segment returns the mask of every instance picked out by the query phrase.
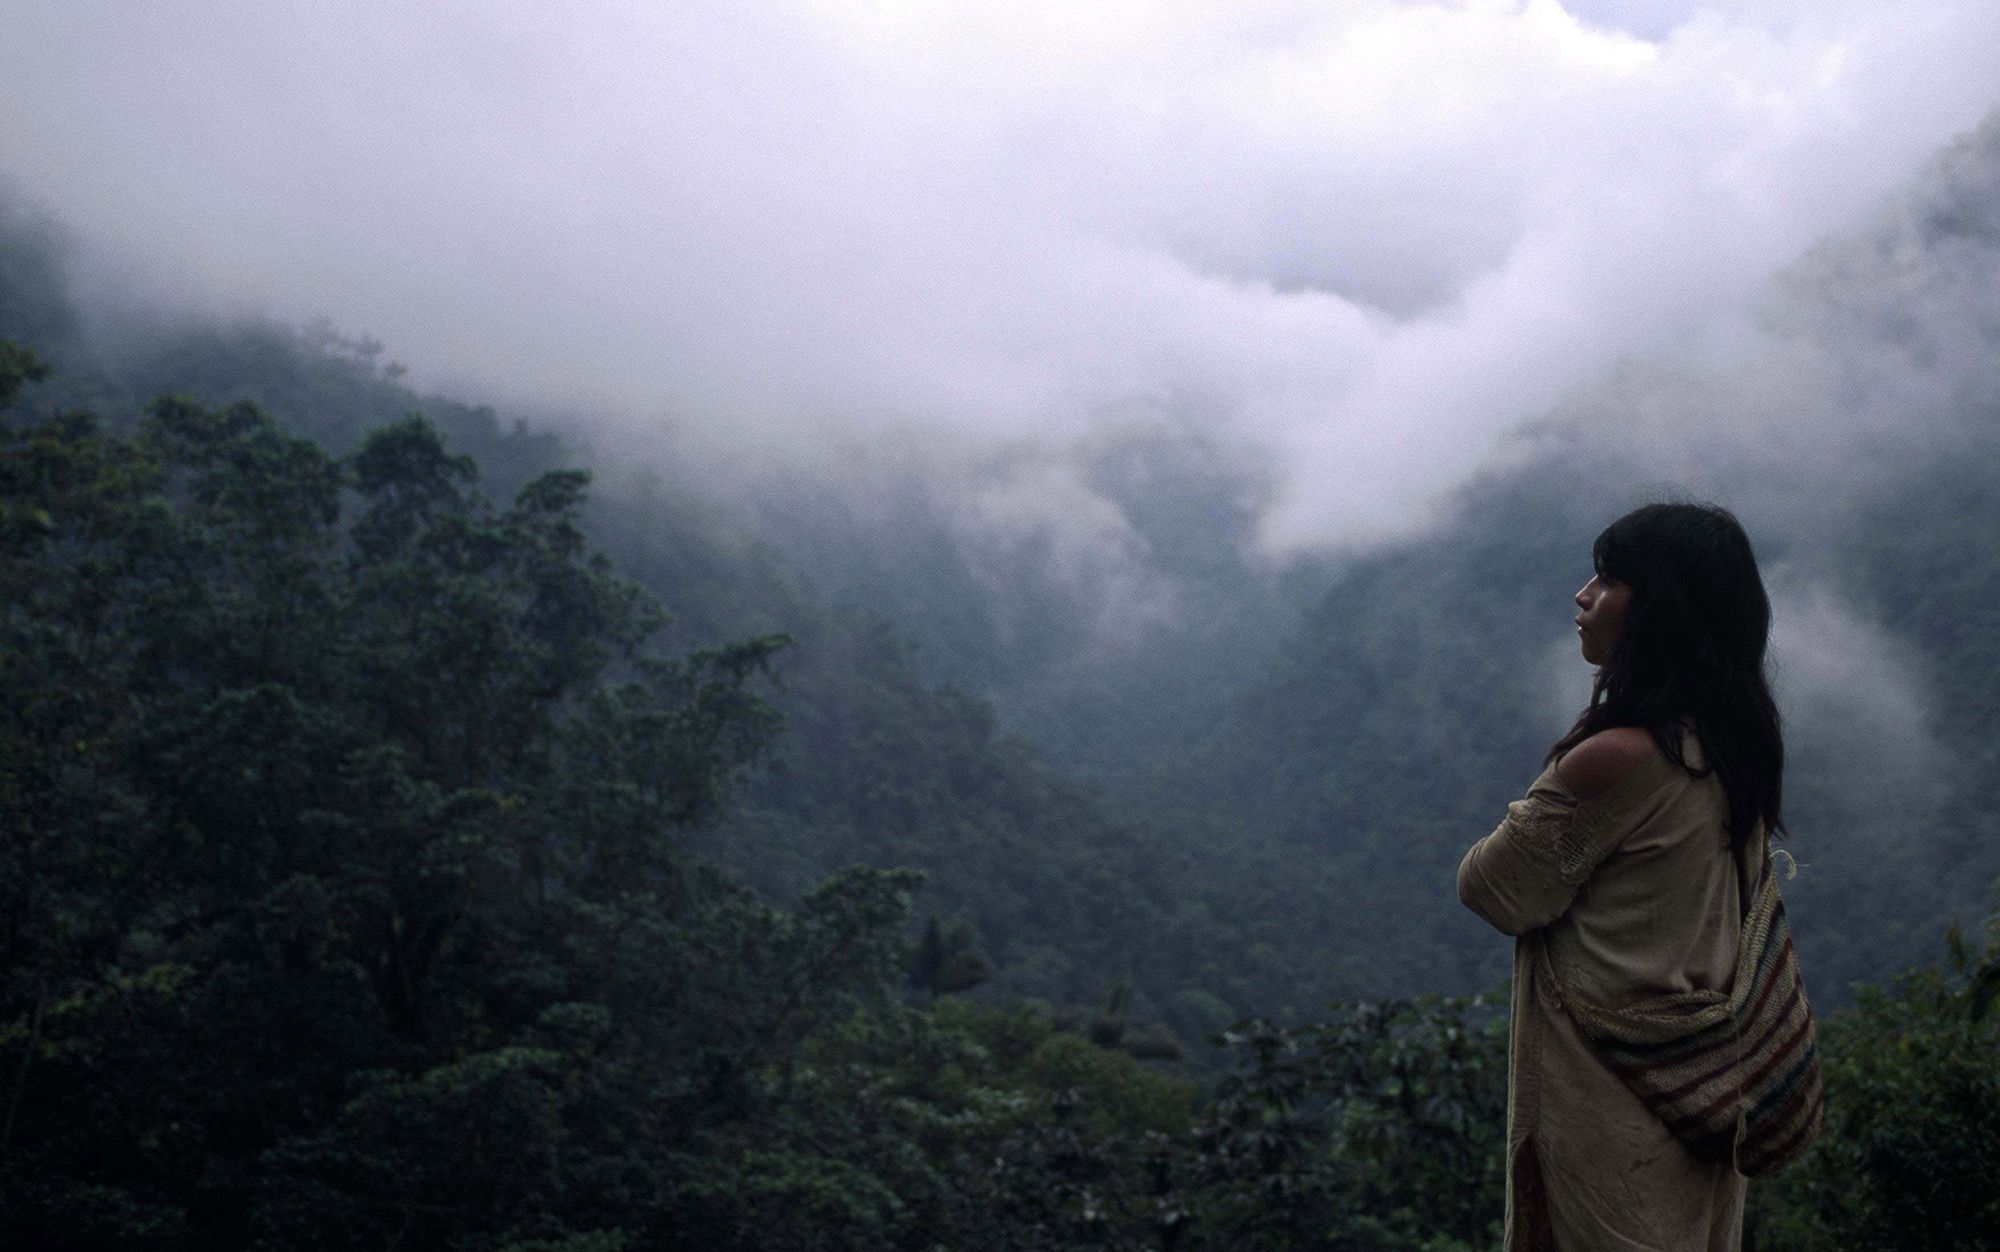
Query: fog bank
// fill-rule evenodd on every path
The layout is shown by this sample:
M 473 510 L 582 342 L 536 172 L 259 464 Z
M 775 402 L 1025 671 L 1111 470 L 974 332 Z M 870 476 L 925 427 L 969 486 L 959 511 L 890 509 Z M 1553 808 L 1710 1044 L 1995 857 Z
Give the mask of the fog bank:
M 1828 234 L 1849 229 L 1994 103 L 2000 12 L 1986 0 L 1636 5 L 1609 0 L 1322 4 L 901 5 L 849 2 L 592 6 L 222 3 L 195 6 L 36 1 L 16 7 L 1 101 L 0 176 L 76 229 L 107 288 L 141 281 L 175 298 L 373 333 L 425 384 L 588 419 L 597 446 L 643 458 L 671 424 L 675 445 L 811 466 L 843 448 L 933 444 L 947 463 L 1023 466 L 1019 483 L 985 482 L 973 516 L 1018 529 L 1052 508 L 1126 544 L 1058 462 L 1139 406 L 1167 407 L 1269 467 L 1258 533 L 1271 550 L 1347 545 L 1409 532 L 1527 421 L 1616 378 L 1629 360 L 1711 363 L 1754 324 L 1770 278 Z M 1655 404 L 1655 428 L 1679 430 L 1685 409 Z M 1045 450 L 995 461 L 994 445 Z

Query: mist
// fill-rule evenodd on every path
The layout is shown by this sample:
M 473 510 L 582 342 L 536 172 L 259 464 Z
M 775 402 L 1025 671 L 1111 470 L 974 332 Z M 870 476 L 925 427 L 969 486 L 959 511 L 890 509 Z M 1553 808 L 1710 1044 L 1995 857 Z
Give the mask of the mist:
M 556 17 L 534 6 L 27 4 L 14 15 L 0 176 L 78 235 L 97 287 L 302 323 L 318 316 L 383 340 L 416 382 L 567 418 L 618 461 L 693 449 L 725 462 L 823 471 L 888 450 L 971 490 L 966 524 L 1004 538 L 1064 518 L 1078 570 L 1135 550 L 1131 537 L 1073 464 L 1136 410 L 1166 409 L 1264 474 L 1254 533 L 1267 553 L 1368 544 L 1422 529 L 1461 483 L 1513 449 L 1512 432 L 1595 393 L 1634 418 L 1667 477 L 1706 433 L 1687 397 L 1627 386 L 1634 361 L 1674 376 L 1738 372 L 1738 392 L 1793 374 L 1740 346 L 1766 319 L 1771 281 L 1825 237 L 1852 229 L 1994 103 L 2000 15 L 1989 3 L 1650 5 L 1492 0 L 1323 6 L 1281 1 L 1255 5 L 925 5 L 608 5 Z M 1766 441 L 1819 438 L 1812 406 L 1770 406 Z

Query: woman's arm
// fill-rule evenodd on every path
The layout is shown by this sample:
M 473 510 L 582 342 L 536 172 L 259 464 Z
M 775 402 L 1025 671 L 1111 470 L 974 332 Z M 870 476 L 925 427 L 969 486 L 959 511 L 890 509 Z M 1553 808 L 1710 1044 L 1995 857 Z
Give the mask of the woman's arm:
M 1523 799 L 1510 804 L 1506 818 L 1466 853 L 1458 869 L 1457 885 L 1460 901 L 1505 934 L 1518 935 L 1555 921 L 1567 911 L 1583 882 L 1617 842 L 1580 817 L 1580 810 L 1624 780 L 1657 751 L 1643 728 L 1617 728 L 1591 737 L 1571 751 Z
M 1468 849 L 1457 871 L 1457 889 L 1460 902 L 1505 934 L 1518 936 L 1555 920 L 1567 910 L 1581 883 L 1561 873 L 1559 851 L 1562 830 L 1569 826 L 1575 802 L 1533 791 L 1528 797 L 1510 804 L 1507 816 L 1494 831 Z

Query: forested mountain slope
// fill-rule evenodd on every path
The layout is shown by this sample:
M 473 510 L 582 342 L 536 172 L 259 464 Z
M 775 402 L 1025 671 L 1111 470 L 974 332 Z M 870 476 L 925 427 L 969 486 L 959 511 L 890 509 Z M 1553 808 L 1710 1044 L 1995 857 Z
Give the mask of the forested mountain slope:
M 1085 602 L 1065 602 L 1053 582 L 915 573 L 950 563 L 946 509 L 919 513 L 931 550 L 902 584 L 879 566 L 868 579 L 930 669 L 992 696 L 1011 724 L 1054 759 L 1104 780 L 1110 802 L 1181 838 L 1208 883 L 1240 882 L 1238 922 L 1314 996 L 1328 975 L 1344 990 L 1483 985 L 1504 973 L 1505 952 L 1442 889 L 1461 850 L 1522 786 L 1588 689 L 1568 624 L 1595 530 L 1628 507 L 1661 494 L 1696 493 L 1735 507 L 1755 534 L 1779 610 L 1774 668 L 1790 734 L 1795 918 L 1828 996 L 1935 950 L 1938 919 L 1981 916 L 2000 870 L 1991 805 L 1979 790 L 2000 745 L 1991 597 L 2000 551 L 2000 165 L 2000 118 L 1956 145 L 1862 231 L 1821 244 L 1780 278 L 1732 356 L 1641 362 L 1529 427 L 1503 466 L 1461 491 L 1432 531 L 1404 543 L 1274 571 L 1245 557 L 1255 484 L 1198 446 L 1164 427 L 1108 460 L 1165 469 L 1106 483 L 1195 624 L 1155 629 L 1139 647 L 1092 648 Z M 945 603 L 976 606 L 984 634 L 938 629 L 917 589 L 950 588 Z M 996 620 L 1036 615 L 1062 647 L 1008 650 Z M 780 547 L 819 554 L 856 532 L 800 526 Z
M 457 1247 L 473 1252 L 820 1249 L 1253 1251 L 1329 1245 L 1389 1252 L 1469 1252 L 1498 1241 L 1506 1031 L 1492 1000 L 1348 1003 L 1295 1030 L 1247 1020 L 1226 1032 L 1232 1071 L 1197 1088 L 1135 1058 L 1172 1056 L 1171 1043 L 1131 1025 L 1124 993 L 1081 1022 L 1018 1003 L 983 1008 L 952 994 L 979 974 L 956 928 L 930 926 L 913 954 L 905 940 L 910 874 L 853 869 L 778 908 L 689 853 L 689 835 L 732 805 L 779 729 L 762 697 L 779 643 L 766 637 L 683 654 L 659 645 L 657 606 L 584 540 L 582 472 L 553 469 L 493 503 L 476 467 L 414 416 L 374 428 L 344 457 L 278 427 L 253 406 L 158 400 L 136 424 L 12 404 L 44 372 L 32 355 L 0 339 L 0 895 L 0 1051 L 8 1060 L 0 1134 L 0 1242 L 45 1250 Z M 1976 1249 L 1992 1246 L 2000 936 L 1979 947 L 1954 934 L 1950 959 L 1824 1023 L 1831 1133 L 1793 1174 L 1756 1190 L 1750 1247 Z M 1019 800 L 1035 771 L 995 769 L 977 705 L 959 715 L 899 718 L 942 738 L 935 759 L 986 778 L 953 794 Z M 862 773 L 871 828 L 905 829 L 895 811 L 924 788 L 873 792 Z M 1118 898 L 1110 880 L 1088 884 L 1091 905 Z
M 707 853 L 782 899 L 847 863 L 915 866 L 930 875 L 918 907 L 970 922 L 1004 992 L 1091 1003 L 1130 978 L 1138 1017 L 1163 1016 L 1189 1043 L 1237 1012 L 1307 1012 L 1335 995 L 1486 986 L 1503 974 L 1505 950 L 1451 899 L 1451 866 L 1528 778 L 1586 687 L 1566 626 L 1595 529 L 1633 503 L 1681 483 L 1737 507 L 1757 538 L 1780 605 L 1779 691 L 1791 718 L 1794 916 L 1823 986 L 1879 977 L 1931 949 L 1940 916 L 1976 916 L 2000 866 L 1981 780 L 2000 749 L 1991 588 L 1996 576 L 2000 312 L 2000 130 L 1991 124 L 1950 153 L 1870 230 L 1806 256 L 1773 294 L 1748 365 L 1670 364 L 1577 397 L 1524 436 L 1508 464 L 1464 489 L 1425 535 L 1376 550 L 1274 567 L 1249 554 L 1258 476 L 1164 416 L 1075 452 L 1077 472 L 1139 537 L 1133 561 L 1171 612 L 1106 622 L 1089 583 L 1059 569 L 1047 535 L 982 540 L 936 485 L 903 476 L 864 503 L 837 473 L 820 483 L 745 481 L 741 497 L 705 491 L 700 466 L 667 464 L 648 488 L 614 476 L 584 514 L 594 539 L 668 606 L 674 647 L 783 631 L 781 769 L 755 782 L 742 808 L 695 837 Z M 369 426 L 419 408 L 504 491 L 564 463 L 577 444 L 471 405 L 408 391 L 375 345 L 334 334 L 79 306 L 55 235 L 13 215 L 0 245 L 0 334 L 36 346 L 58 369 L 35 402 L 131 413 L 157 391 L 258 401 L 288 426 L 345 449 Z M 1660 413 L 1721 417 L 1675 445 Z
M 1337 981 L 1317 978 L 1298 1000 L 1279 950 L 1257 947 L 1253 927 L 1271 927 L 1239 899 L 1251 876 L 1214 882 L 1170 833 L 1119 813 L 1002 731 L 989 705 L 912 667 L 907 644 L 851 583 L 827 586 L 826 567 L 742 527 L 738 508 L 664 485 L 597 499 L 584 512 L 594 538 L 669 608 L 660 646 L 683 649 L 776 632 L 790 640 L 773 662 L 781 683 L 771 697 L 788 728 L 772 749 L 779 768 L 759 775 L 742 804 L 688 839 L 777 898 L 793 898 L 845 864 L 916 867 L 929 875 L 918 908 L 969 924 L 1001 991 L 1093 1006 L 1128 984 L 1134 1021 L 1168 1021 L 1189 1044 L 1257 1005 L 1308 1004 L 1335 994 Z M 84 406 L 113 416 L 137 413 L 154 393 L 182 393 L 212 404 L 254 401 L 292 429 L 345 451 L 370 427 L 420 409 L 449 443 L 489 467 L 489 489 L 502 494 L 567 463 L 564 441 L 448 398 L 411 394 L 373 345 L 319 329 L 302 332 L 265 324 L 167 320 L 75 305 L 57 232 L 14 217 L 0 246 L 0 336 L 33 345 L 55 368 L 23 401 L 38 415 Z M 923 585 L 922 571 L 893 570 L 907 587 Z M 931 548 L 953 562 L 957 552 L 943 536 Z M 983 609 L 968 593 L 965 613 Z
M 1400 920 L 1392 945 L 1427 950 L 1424 968 L 1497 977 L 1502 953 L 1436 891 L 1465 844 L 1522 785 L 1587 689 L 1568 634 L 1569 594 L 1589 576 L 1588 543 L 1604 522 L 1645 499 L 1693 489 L 1736 507 L 1752 530 L 1777 601 L 1776 678 L 1792 751 L 1786 799 L 1802 874 L 1789 888 L 1801 944 L 1819 984 L 1833 992 L 1935 949 L 1938 917 L 1979 917 L 2000 873 L 1989 779 L 2000 747 L 2000 628 L 1992 593 L 2000 577 L 2000 153 L 2000 117 L 1956 146 L 1866 232 L 1816 248 L 1772 292 L 1756 349 L 1743 364 L 1620 380 L 1575 400 L 1524 439 L 1524 465 L 1492 474 L 1460 495 L 1449 521 L 1421 540 L 1361 558 L 1341 574 L 1258 688 L 1232 706 L 1194 766 L 1163 764 L 1191 806 L 1247 816 L 1246 830 L 1296 846 L 1302 863 L 1327 857 L 1350 866 L 1346 898 Z M 1661 455 L 1664 433 L 1644 415 L 1665 404 L 1711 446 Z

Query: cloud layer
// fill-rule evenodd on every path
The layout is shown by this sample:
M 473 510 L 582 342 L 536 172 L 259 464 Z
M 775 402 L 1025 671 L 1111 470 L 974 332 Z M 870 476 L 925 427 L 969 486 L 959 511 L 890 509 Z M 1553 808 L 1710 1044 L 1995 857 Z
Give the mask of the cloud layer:
M 1988 0 L 1767 0 L 1705 5 L 1546 0 L 1019 3 L 805 0 L 751 7 L 709 0 L 591 5 L 211 2 L 199 5 L 33 0 L 10 16 L 0 174 L 77 229 L 119 279 L 300 320 L 321 314 L 384 339 L 421 379 L 507 402 L 593 415 L 606 439 L 637 439 L 663 419 L 697 438 L 771 457 L 926 434 L 945 446 L 1071 445 L 1149 405 L 1187 416 L 1277 466 L 1263 533 L 1278 548 L 1367 541 L 1414 527 L 1516 427 L 1632 359 L 1700 355 L 1737 330 L 1772 274 L 1824 235 L 1847 227 L 1992 104 L 2000 74 L 2000 10 Z

